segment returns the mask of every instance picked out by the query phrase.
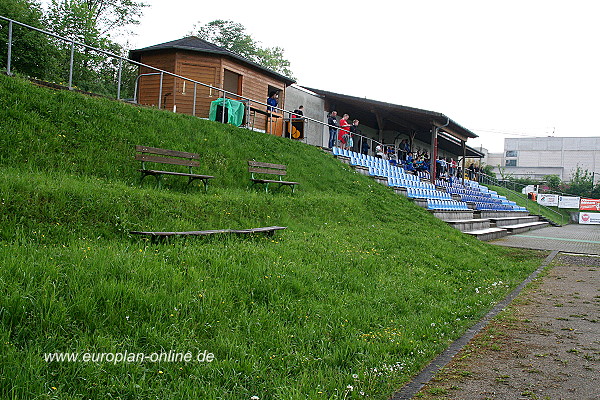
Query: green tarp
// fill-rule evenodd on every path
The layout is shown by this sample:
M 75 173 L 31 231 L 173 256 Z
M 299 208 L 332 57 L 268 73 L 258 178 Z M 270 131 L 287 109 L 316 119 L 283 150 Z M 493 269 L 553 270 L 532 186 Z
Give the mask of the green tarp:
M 219 98 L 211 102 L 209 114 L 209 119 L 213 121 L 217 121 L 217 107 L 223 105 L 223 102 L 225 102 L 225 107 L 227 110 L 227 120 L 226 122 L 239 127 L 242 124 L 244 115 L 244 103 L 236 100 Z M 218 122 L 221 122 L 220 115 Z

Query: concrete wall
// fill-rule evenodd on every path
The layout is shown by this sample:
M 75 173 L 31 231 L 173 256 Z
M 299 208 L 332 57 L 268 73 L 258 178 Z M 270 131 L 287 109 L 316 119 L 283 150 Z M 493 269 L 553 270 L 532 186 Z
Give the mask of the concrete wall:
M 326 122 L 327 120 L 324 101 L 320 96 L 299 86 L 294 84 L 286 88 L 286 97 L 284 109 L 293 111 L 303 104 L 304 107 L 304 115 L 315 120 Z M 305 125 L 305 142 L 312 145 L 323 146 L 327 146 L 328 138 L 328 132 L 322 125 L 312 121 L 307 121 Z

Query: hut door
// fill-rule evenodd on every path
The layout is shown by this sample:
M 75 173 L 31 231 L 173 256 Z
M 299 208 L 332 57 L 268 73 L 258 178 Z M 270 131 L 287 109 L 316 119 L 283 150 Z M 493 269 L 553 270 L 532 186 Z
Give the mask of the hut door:
M 207 118 L 209 114 L 210 102 L 221 96 L 218 90 L 211 88 L 189 81 L 182 82 L 177 84 L 177 111 L 188 114 L 192 114 L 194 107 L 194 93 L 196 93 L 195 110 L 195 116 Z M 180 75 L 198 82 L 215 87 L 216 79 L 216 68 L 190 63 L 180 63 Z

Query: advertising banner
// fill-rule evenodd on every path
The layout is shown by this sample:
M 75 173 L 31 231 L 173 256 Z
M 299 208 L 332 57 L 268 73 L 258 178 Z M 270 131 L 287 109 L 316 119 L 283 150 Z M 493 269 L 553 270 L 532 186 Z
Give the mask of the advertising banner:
M 581 210 L 600 211 L 600 199 L 591 199 L 581 198 L 580 202 L 580 206 L 579 209 Z
M 558 207 L 561 208 L 567 208 L 578 209 L 579 207 L 580 201 L 580 197 L 560 196 L 559 195 L 559 200 Z
M 579 224 L 600 224 L 600 213 L 583 212 L 579 212 Z
M 539 204 L 546 206 L 558 206 L 558 201 L 559 195 L 551 194 L 538 194 L 537 199 L 538 204 Z

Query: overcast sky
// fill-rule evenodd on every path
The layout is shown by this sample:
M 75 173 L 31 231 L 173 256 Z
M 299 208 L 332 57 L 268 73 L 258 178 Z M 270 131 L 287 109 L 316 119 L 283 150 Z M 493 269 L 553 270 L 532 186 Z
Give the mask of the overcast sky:
M 242 24 L 253 38 L 265 47 L 279 46 L 283 49 L 299 85 L 443 113 L 481 137 L 467 143 L 473 147 L 483 146 L 493 152 L 502 152 L 504 137 L 559 136 L 600 136 L 600 129 L 595 121 L 600 105 L 599 1 L 585 0 L 558 1 L 550 0 L 491 1 L 479 0 L 373 0 L 334 2 L 311 0 L 293 2 L 255 1 L 144 0 L 148 5 L 139 25 L 133 28 L 136 35 L 129 40 L 133 48 L 140 48 L 184 37 L 198 26 L 216 19 L 230 20 Z

